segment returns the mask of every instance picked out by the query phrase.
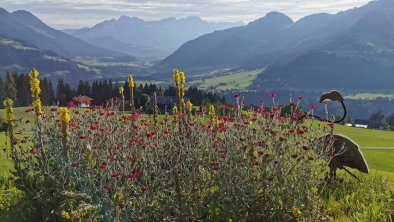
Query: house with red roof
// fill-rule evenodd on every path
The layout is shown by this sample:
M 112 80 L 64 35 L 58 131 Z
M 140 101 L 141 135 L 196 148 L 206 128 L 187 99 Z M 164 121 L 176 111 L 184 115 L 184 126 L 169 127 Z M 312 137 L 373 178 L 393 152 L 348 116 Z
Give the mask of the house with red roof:
M 79 107 L 84 108 L 90 107 L 91 103 L 91 102 L 93 99 L 87 96 L 77 96 L 73 98 L 73 100 Z

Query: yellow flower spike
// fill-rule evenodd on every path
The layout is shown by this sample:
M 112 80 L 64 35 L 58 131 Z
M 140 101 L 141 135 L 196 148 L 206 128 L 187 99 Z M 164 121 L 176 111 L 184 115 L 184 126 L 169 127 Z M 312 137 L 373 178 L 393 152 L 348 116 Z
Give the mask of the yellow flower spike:
M 117 201 L 119 201 L 124 198 L 124 197 L 123 193 L 119 192 L 117 192 L 113 195 L 113 199 Z
M 13 105 L 14 103 L 12 99 L 8 98 L 3 101 L 3 104 L 5 108 L 4 118 L 6 123 L 12 125 L 15 118 L 15 116 L 13 114 Z
M 213 105 L 211 105 L 209 106 L 209 110 L 208 114 L 211 118 L 212 120 L 214 118 L 215 114 L 215 109 Z
M 124 92 L 124 88 L 122 87 L 119 88 L 119 92 L 122 96 Z
M 292 210 L 293 216 L 297 218 L 301 216 L 301 210 L 299 208 L 295 207 L 294 206 Z
M 176 84 L 178 84 L 179 76 L 179 70 L 175 69 L 173 71 L 173 79 Z
M 129 75 L 128 78 L 128 82 L 127 80 L 130 89 L 133 89 L 135 85 L 132 75 Z
M 174 104 L 173 111 L 174 116 L 177 112 L 178 114 L 178 110 L 176 106 L 176 105 L 175 106 Z
M 193 104 L 192 104 L 190 100 L 188 100 L 187 104 L 186 102 L 186 107 L 189 113 L 193 112 L 192 111 Z
M 183 89 L 186 80 L 185 75 L 185 73 L 184 72 L 180 72 L 179 75 L 179 80 L 180 84 L 182 87 Z
M 68 128 L 68 125 L 70 122 L 71 121 L 70 112 L 68 108 L 63 107 L 63 108 L 60 109 L 60 120 L 63 126 L 67 126 Z
M 61 210 L 61 217 L 66 220 L 71 220 L 71 216 L 69 212 L 63 210 L 62 212 Z
M 30 79 L 30 85 L 32 96 L 33 101 L 32 106 L 35 112 L 37 117 L 41 117 L 43 113 L 42 112 L 42 107 L 39 95 L 41 93 L 40 84 L 40 80 L 38 79 L 39 73 L 36 69 L 34 69 L 30 71 L 28 75 Z

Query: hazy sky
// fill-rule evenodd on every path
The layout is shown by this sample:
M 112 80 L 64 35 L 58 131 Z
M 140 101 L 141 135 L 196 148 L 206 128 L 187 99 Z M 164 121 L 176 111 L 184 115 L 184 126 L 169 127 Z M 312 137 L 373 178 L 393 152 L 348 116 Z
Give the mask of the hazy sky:
M 113 18 L 117 18 L 122 15 L 135 16 L 147 20 L 156 20 L 169 17 L 175 17 L 180 18 L 190 16 L 199 16 L 206 20 L 213 21 L 241 21 L 248 22 L 263 16 L 270 11 L 279 11 L 284 13 L 296 20 L 306 15 L 322 12 L 335 13 L 344 10 L 364 5 L 371 0 L 0 0 L 0 6 L 9 11 L 13 11 L 21 9 L 30 11 L 48 24 L 56 28 L 79 28 L 93 25 L 104 20 Z

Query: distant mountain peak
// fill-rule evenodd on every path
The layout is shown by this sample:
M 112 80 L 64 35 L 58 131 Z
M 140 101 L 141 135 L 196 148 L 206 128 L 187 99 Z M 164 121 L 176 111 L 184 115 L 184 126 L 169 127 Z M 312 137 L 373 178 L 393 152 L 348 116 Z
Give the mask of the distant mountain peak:
M 249 23 L 248 25 L 252 25 L 269 24 L 280 26 L 285 26 L 294 23 L 294 22 L 291 18 L 284 14 L 279 12 L 274 11 L 267 14 L 263 17 L 254 21 Z
M 33 22 L 38 22 L 43 24 L 43 22 L 38 18 L 30 12 L 25 10 L 18 10 L 11 13 L 11 14 L 16 17 L 20 19 L 22 19 L 22 21 L 29 22 L 31 24 Z
M 132 17 L 124 15 L 123 15 L 116 21 L 119 22 L 125 22 L 123 23 L 134 22 L 142 23 L 145 21 L 139 18 L 134 16 Z

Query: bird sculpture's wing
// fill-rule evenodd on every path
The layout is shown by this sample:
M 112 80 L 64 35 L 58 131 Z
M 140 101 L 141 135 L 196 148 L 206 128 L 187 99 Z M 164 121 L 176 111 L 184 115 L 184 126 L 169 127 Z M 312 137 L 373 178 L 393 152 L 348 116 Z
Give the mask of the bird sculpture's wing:
M 340 148 L 344 148 L 344 150 L 341 154 L 336 157 L 342 166 L 346 166 L 352 168 L 358 169 L 360 171 L 364 173 L 369 173 L 369 170 L 367 162 L 365 159 L 363 154 L 356 142 L 355 142 L 351 139 L 343 135 L 335 134 L 334 133 L 334 138 L 335 136 L 336 140 L 334 143 L 334 147 L 337 152 Z

